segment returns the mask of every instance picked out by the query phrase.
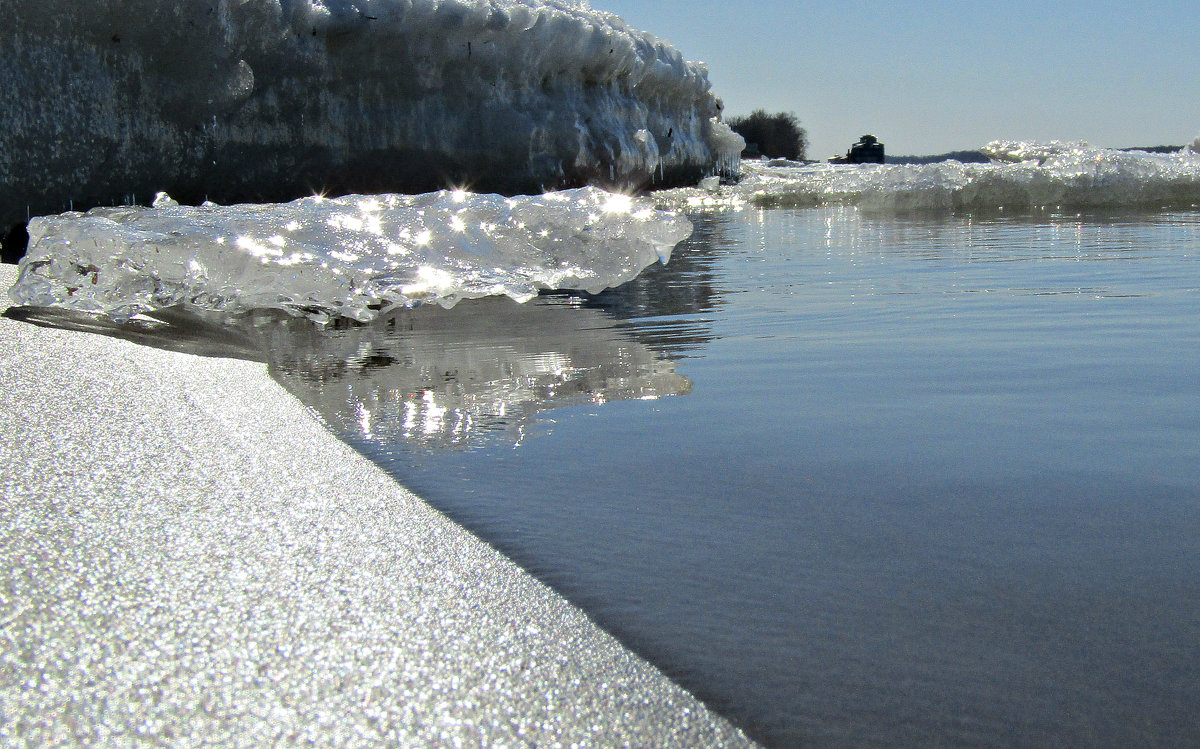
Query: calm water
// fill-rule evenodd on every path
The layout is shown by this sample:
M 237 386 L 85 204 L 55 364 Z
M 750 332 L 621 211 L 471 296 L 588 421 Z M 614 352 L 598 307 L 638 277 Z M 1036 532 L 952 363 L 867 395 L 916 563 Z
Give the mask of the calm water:
M 501 299 L 406 313 L 387 324 L 318 334 L 302 326 L 278 330 L 276 376 L 350 441 L 412 488 L 584 607 L 597 621 L 765 744 L 780 746 L 1200 746 L 1200 213 L 872 218 L 850 208 L 703 215 L 670 264 L 601 297 L 546 296 L 522 307 Z

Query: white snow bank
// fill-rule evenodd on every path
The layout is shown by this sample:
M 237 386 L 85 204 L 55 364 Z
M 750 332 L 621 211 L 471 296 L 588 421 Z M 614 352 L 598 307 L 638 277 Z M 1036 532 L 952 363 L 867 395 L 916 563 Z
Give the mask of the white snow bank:
M 477 190 L 513 193 L 594 184 L 636 187 L 658 179 L 694 181 L 737 158 L 741 142 L 724 125 L 703 64 L 688 62 L 670 45 L 584 3 L 544 0 L 111 0 L 90 9 L 73 0 L 19 1 L 7 11 L 0 42 L 0 224 L 78 206 L 110 205 L 167 191 L 182 202 L 267 202 L 326 192 L 420 192 L 464 185 Z
M 1200 205 L 1200 139 L 1196 143 L 1175 153 L 1162 154 L 1097 148 L 1081 142 L 1034 143 L 1015 141 L 994 141 L 981 149 L 993 160 L 987 164 L 966 164 L 955 161 L 920 165 L 858 165 L 806 164 L 782 161 L 747 161 L 742 164 L 743 177 L 737 185 L 717 188 L 713 185 L 664 191 L 655 194 L 659 205 L 679 209 L 734 208 L 748 205 L 760 207 L 798 207 L 828 204 L 848 204 L 879 212 L 926 210 L 976 210 L 1039 207 L 1188 207 Z
M 29 223 L 30 247 L 10 296 L 19 305 L 63 307 L 104 314 L 120 322 L 139 313 L 181 304 L 193 309 L 233 313 L 274 307 L 322 321 L 338 315 L 365 321 L 390 308 L 429 302 L 450 306 L 460 299 L 503 294 L 523 302 L 542 289 L 578 289 L 594 293 L 634 278 L 647 264 L 668 259 L 673 246 L 691 234 L 691 224 L 684 218 L 654 209 L 646 200 L 589 188 L 514 198 L 454 191 L 417 195 L 353 195 L 335 199 L 311 197 L 284 204 L 184 207 L 162 195 L 152 208 L 102 208 L 34 219 Z

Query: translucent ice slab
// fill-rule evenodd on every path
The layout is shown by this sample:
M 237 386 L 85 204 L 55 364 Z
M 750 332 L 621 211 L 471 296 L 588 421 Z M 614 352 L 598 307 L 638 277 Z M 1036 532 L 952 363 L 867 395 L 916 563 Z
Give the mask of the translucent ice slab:
M 648 201 L 589 188 L 513 198 L 449 191 L 419 195 L 354 195 L 333 199 L 313 197 L 282 204 L 182 207 L 162 194 L 152 208 L 105 208 L 34 219 L 29 224 L 30 246 L 10 296 L 19 305 L 64 307 L 103 314 L 119 322 L 139 313 L 179 305 L 195 309 L 235 313 L 251 309 L 276 308 L 322 321 L 340 315 L 364 322 L 391 308 L 435 302 L 448 308 L 461 299 L 503 294 L 523 302 L 542 289 L 576 289 L 594 293 L 630 280 L 653 261 L 667 261 L 674 246 L 692 233 L 690 223 L 680 216 L 654 209 Z

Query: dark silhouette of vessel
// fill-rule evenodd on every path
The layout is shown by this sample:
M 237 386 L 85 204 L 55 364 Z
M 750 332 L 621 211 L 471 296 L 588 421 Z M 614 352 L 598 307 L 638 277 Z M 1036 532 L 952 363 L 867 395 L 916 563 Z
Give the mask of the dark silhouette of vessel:
M 840 156 L 829 159 L 830 163 L 849 164 L 877 163 L 881 164 L 885 162 L 884 145 L 874 135 L 866 134 L 860 137 L 859 141 L 851 146 L 844 157 Z

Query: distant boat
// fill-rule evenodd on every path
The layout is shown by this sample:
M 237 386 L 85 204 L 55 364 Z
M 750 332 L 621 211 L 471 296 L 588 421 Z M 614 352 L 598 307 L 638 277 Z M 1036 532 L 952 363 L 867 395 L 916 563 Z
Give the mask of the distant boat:
M 846 164 L 877 163 L 881 164 L 885 162 L 884 144 L 878 141 L 876 137 L 865 133 L 858 141 L 849 148 L 845 156 L 840 156 L 829 159 L 829 163 Z

